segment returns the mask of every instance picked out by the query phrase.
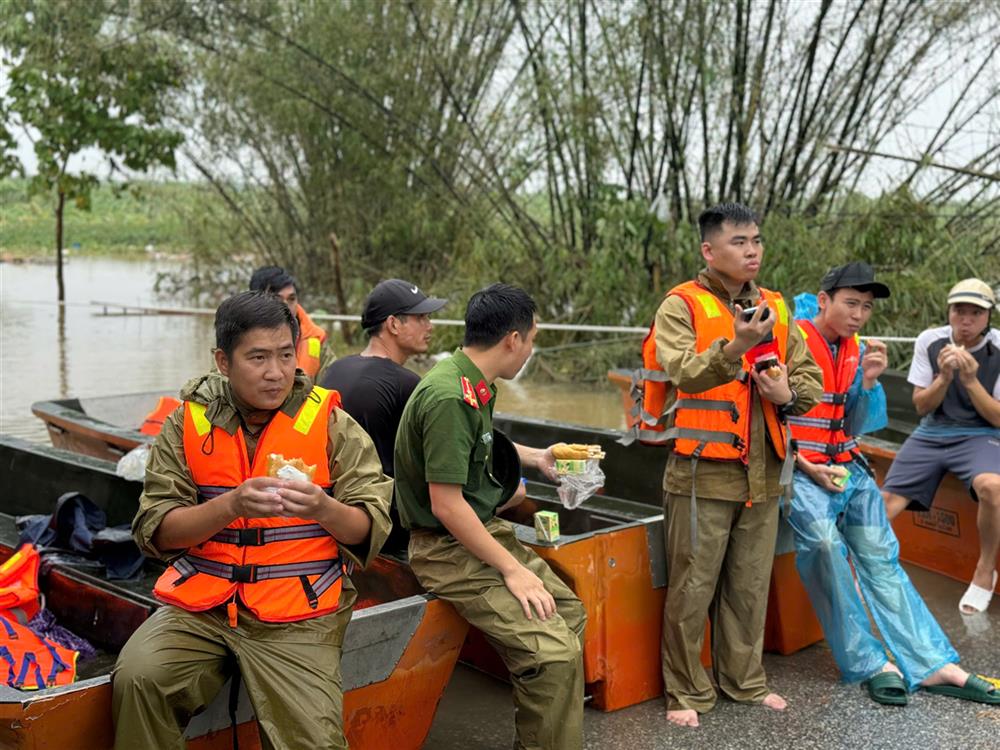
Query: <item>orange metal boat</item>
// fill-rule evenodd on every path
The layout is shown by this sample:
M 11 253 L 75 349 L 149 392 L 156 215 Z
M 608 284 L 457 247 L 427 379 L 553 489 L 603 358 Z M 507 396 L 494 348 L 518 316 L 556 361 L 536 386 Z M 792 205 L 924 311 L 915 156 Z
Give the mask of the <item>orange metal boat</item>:
M 419 587 L 403 568 L 377 565 L 372 570 L 351 574 L 361 596 L 345 638 L 343 655 L 344 713 L 345 731 L 351 747 L 372 750 L 420 748 L 429 730 L 439 701 L 453 670 L 468 626 L 449 605 L 419 591 Z M 23 692 L 0 684 L 0 746 L 13 749 L 110 750 L 113 744 L 110 673 L 115 652 L 157 606 L 149 593 L 155 575 L 147 575 L 141 582 L 124 587 L 112 585 L 66 565 L 55 565 L 43 576 L 42 587 L 48 606 L 62 624 L 103 650 L 103 657 L 79 665 L 80 680 L 70 686 Z M 213 703 L 193 719 L 186 730 L 189 749 L 232 748 L 231 726 L 227 708 L 228 686 L 224 686 Z M 248 697 L 242 692 L 237 716 L 240 747 L 261 748 L 259 737 Z M 11 517 L 0 515 L 0 560 L 12 554 L 16 538 Z
M 602 464 L 608 479 L 604 491 L 576 510 L 567 510 L 560 504 L 554 487 L 535 474 L 528 483 L 528 500 L 508 513 L 521 540 L 545 559 L 579 596 L 589 616 L 584 645 L 585 679 L 593 707 L 610 712 L 661 695 L 660 634 L 666 579 L 660 485 L 665 457 L 664 450 L 640 445 L 618 446 L 619 432 L 497 414 L 495 425 L 517 441 L 537 446 L 557 441 L 599 443 L 608 455 Z M 135 430 L 161 394 L 148 393 L 114 399 L 106 398 L 36 403 L 32 410 L 46 421 L 54 444 L 111 458 L 147 439 Z M 818 623 L 795 593 L 805 597 L 791 561 L 790 535 L 785 535 L 783 555 L 776 562 L 776 571 L 785 565 L 781 587 L 772 588 L 790 593 L 770 596 L 767 649 L 789 654 L 822 638 Z M 473 632 L 462 653 L 463 660 L 499 676 L 506 676 L 506 669 L 482 636 Z M 559 513 L 562 538 L 555 544 L 537 541 L 533 527 L 533 512 L 545 509 Z M 708 664 L 710 651 L 707 635 L 702 659 Z M 104 419 L 120 420 L 113 430 L 104 425 Z
M 576 510 L 565 510 L 558 501 L 553 487 L 529 472 L 527 501 L 506 515 L 517 525 L 518 537 L 542 556 L 580 597 L 589 616 L 584 646 L 585 679 L 593 708 L 610 711 L 662 695 L 659 648 L 666 575 L 662 527 L 660 484 L 666 455 L 664 449 L 634 444 L 626 448 L 617 444 L 620 432 L 498 414 L 495 425 L 516 441 L 537 446 L 557 441 L 599 443 L 608 455 L 602 463 L 607 479 L 603 493 Z M 113 458 L 145 439 L 136 429 L 161 394 L 37 403 L 32 409 L 47 422 L 53 443 Z M 795 569 L 791 530 L 783 523 L 776 548 L 765 634 L 765 650 L 788 655 L 822 639 L 822 631 Z M 903 559 L 968 581 L 968 561 L 956 563 L 978 546 L 974 523 L 967 519 L 975 507 L 947 480 L 938 496 L 938 507 L 955 514 L 962 531 L 959 537 L 950 536 L 910 513 L 896 521 Z M 472 631 L 461 658 L 491 673 L 504 676 L 505 668 L 483 637 Z M 540 542 L 534 537 L 532 513 L 539 509 L 558 511 L 563 537 L 555 544 Z M 890 461 L 894 448 L 888 443 L 880 458 L 874 442 L 863 447 L 878 468 L 880 460 Z M 609 373 L 609 378 L 621 387 L 626 415 L 632 405 L 627 399 L 628 375 Z M 702 659 L 708 665 L 710 654 L 707 634 Z M 943 537 L 949 551 L 943 554 L 938 537 Z M 109 430 L 105 420 L 114 420 L 119 427 Z
M 420 748 L 430 728 L 441 695 L 450 678 L 469 627 L 450 605 L 424 593 L 407 568 L 380 558 L 368 569 L 350 574 L 360 596 L 343 645 L 344 727 L 351 747 L 372 750 Z M 92 642 L 102 653 L 99 658 L 78 663 L 78 681 L 69 686 L 21 692 L 0 683 L 0 748 L 96 750 L 112 747 L 110 671 L 116 654 L 135 629 L 159 606 L 150 591 L 163 566 L 150 560 L 138 581 L 110 582 L 72 561 L 44 566 L 39 587 L 60 624 Z M 107 512 L 110 524 L 130 519 L 141 485 L 114 476 L 113 464 L 0 436 L 0 484 L 5 488 L 0 523 L 0 562 L 11 555 L 18 543 L 12 513 L 50 512 L 54 498 L 71 489 L 83 491 Z M 190 748 L 232 748 L 232 739 L 227 707 L 228 689 L 224 687 L 215 701 L 186 728 Z M 242 694 L 238 716 L 241 748 L 260 748 L 256 724 L 246 695 Z

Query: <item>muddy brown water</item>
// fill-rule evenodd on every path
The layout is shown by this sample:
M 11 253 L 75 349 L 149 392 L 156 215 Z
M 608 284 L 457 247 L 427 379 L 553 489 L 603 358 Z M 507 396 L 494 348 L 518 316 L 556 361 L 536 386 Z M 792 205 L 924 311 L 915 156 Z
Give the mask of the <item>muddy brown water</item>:
M 30 411 L 31 402 L 55 398 L 100 396 L 151 390 L 173 390 L 210 367 L 213 337 L 211 316 L 153 315 L 107 315 L 88 303 L 98 300 L 135 305 L 168 304 L 172 301 L 156 298 L 153 288 L 157 272 L 172 267 L 169 261 L 136 260 L 71 256 L 64 270 L 68 301 L 61 321 L 56 299 L 55 269 L 53 265 L 0 263 L 0 431 L 40 442 L 49 442 L 44 426 Z M 498 411 L 600 427 L 622 428 L 623 418 L 619 396 L 612 386 L 566 386 L 523 379 L 500 383 Z

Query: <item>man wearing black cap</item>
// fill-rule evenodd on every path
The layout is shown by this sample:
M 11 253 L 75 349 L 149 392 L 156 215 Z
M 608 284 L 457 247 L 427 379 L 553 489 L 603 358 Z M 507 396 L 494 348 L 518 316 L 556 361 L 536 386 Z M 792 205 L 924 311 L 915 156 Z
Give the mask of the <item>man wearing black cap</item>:
M 329 366 L 322 379 L 320 386 L 340 392 L 344 409 L 367 431 L 374 443 L 386 475 L 394 476 L 393 449 L 400 418 L 407 401 L 420 379 L 418 375 L 403 366 L 411 355 L 427 353 L 433 326 L 429 315 L 444 307 L 446 300 L 427 296 L 414 284 L 400 279 L 389 279 L 379 283 L 366 298 L 362 313 L 362 325 L 369 339 L 367 346 L 360 354 L 342 358 Z M 389 552 L 405 549 L 407 538 L 392 507 L 393 530 L 383 549 Z
M 886 347 L 873 339 L 863 348 L 857 335 L 872 313 L 875 299 L 889 297 L 890 289 L 876 280 L 872 269 L 867 263 L 855 262 L 832 269 L 823 279 L 818 297 L 819 313 L 811 320 L 799 321 L 800 330 L 823 375 L 823 400 L 803 415 L 787 417 L 797 454 L 793 483 L 794 496 L 789 521 L 794 531 L 797 569 L 821 623 L 830 649 L 845 681 L 867 681 L 870 696 L 880 704 L 906 705 L 909 693 L 921 687 L 931 691 L 992 703 L 999 700 L 989 692 L 989 684 L 976 680 L 958 666 L 959 657 L 899 564 L 897 540 L 889 523 L 879 489 L 858 450 L 854 436 L 882 428 L 887 422 L 885 395 L 877 379 L 887 366 Z M 882 640 L 874 636 L 867 612 L 871 612 Z
M 990 327 L 990 314 L 996 306 L 996 296 L 988 283 L 972 278 L 956 282 L 947 296 L 949 325 L 925 330 L 917 339 L 907 380 L 914 386 L 913 404 L 923 419 L 899 450 L 883 485 L 890 520 L 905 509 L 928 510 L 946 471 L 960 479 L 978 504 L 977 525 L 980 545 L 979 556 L 970 585 L 958 604 L 964 615 L 987 610 L 998 582 L 997 566 L 1000 561 L 1000 329 Z

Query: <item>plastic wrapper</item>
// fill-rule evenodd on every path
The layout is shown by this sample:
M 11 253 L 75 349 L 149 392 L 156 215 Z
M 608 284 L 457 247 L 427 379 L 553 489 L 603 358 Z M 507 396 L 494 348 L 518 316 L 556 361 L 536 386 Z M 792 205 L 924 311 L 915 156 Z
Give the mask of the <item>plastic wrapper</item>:
M 130 451 L 119 460 L 116 467 L 116 474 L 128 480 L 137 481 L 143 481 L 145 476 L 146 467 L 149 455 L 149 444 L 142 444 Z
M 573 469 L 579 469 L 559 473 L 561 482 L 557 488 L 557 492 L 564 507 L 571 509 L 577 508 L 604 486 L 605 476 L 596 458 L 583 461 L 572 461 Z
M 275 476 L 280 479 L 292 481 L 309 481 L 310 477 L 305 473 L 298 469 L 290 465 L 285 465 L 276 471 Z

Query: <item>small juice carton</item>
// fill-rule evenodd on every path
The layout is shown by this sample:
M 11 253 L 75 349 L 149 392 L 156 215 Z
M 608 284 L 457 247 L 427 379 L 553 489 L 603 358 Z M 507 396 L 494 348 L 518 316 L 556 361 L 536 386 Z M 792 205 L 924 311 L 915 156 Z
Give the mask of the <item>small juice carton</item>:
M 557 513 L 550 511 L 537 511 L 534 515 L 534 521 L 536 537 L 539 541 L 554 542 L 558 540 L 560 535 L 559 526 L 559 518 Z
M 584 459 L 556 459 L 556 467 L 557 473 L 561 475 L 570 474 L 577 474 L 582 473 L 588 469 L 588 460 Z

